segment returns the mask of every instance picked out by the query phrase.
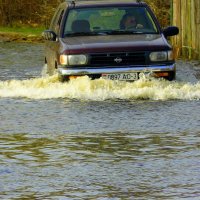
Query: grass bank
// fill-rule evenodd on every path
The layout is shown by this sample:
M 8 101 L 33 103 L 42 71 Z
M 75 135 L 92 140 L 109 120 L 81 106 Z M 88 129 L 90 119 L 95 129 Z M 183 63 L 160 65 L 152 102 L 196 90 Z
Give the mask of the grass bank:
M 3 42 L 13 42 L 11 41 L 20 42 L 42 42 L 42 41 L 41 33 L 46 29 L 43 27 L 1 27 L 0 25 L 0 41 Z

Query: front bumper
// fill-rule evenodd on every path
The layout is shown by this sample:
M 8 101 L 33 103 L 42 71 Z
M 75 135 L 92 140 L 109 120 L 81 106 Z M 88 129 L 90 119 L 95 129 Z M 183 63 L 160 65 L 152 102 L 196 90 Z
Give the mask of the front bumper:
M 130 66 L 108 67 L 95 68 L 90 67 L 86 68 L 75 68 L 77 67 L 69 68 L 61 66 L 58 67 L 58 73 L 63 76 L 77 76 L 84 75 L 101 74 L 105 74 L 124 73 L 142 73 L 164 72 L 168 72 L 175 71 L 176 69 L 176 63 L 169 65 L 156 65 L 144 66 L 140 66 L 134 67 L 136 66 Z

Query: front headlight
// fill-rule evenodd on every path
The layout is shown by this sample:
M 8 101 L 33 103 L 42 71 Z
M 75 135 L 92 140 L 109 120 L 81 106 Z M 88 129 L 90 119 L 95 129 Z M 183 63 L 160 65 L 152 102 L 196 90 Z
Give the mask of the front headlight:
M 168 57 L 167 52 L 163 51 L 159 52 L 154 52 L 150 53 L 149 58 L 150 56 L 150 60 L 153 62 L 166 61 L 168 60 Z
M 69 65 L 85 65 L 87 62 L 87 56 L 85 55 L 69 55 L 68 58 Z
M 168 50 L 170 51 L 166 51 L 154 52 L 150 53 L 149 58 L 151 59 L 149 60 L 153 62 L 166 61 L 170 61 L 174 60 L 174 54 L 172 50 Z
M 88 57 L 85 55 L 60 55 L 60 61 L 61 65 L 83 65 L 87 64 L 88 60 Z

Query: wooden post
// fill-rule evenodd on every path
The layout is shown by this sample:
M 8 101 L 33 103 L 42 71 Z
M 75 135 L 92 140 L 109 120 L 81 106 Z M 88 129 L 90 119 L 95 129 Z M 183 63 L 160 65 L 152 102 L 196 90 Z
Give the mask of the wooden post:
M 180 34 L 173 39 L 172 41 L 175 47 L 175 50 L 181 55 L 185 58 L 191 59 L 194 58 L 200 59 L 200 41 L 199 37 L 200 31 L 200 0 L 173 0 L 173 25 L 174 25 L 178 26 L 180 30 Z

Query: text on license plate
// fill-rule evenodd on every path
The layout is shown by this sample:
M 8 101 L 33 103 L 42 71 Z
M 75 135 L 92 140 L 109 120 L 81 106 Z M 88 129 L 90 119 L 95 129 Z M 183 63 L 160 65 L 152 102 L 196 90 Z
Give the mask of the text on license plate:
M 104 79 L 115 80 L 119 80 L 123 81 L 124 79 L 124 81 L 133 80 L 138 80 L 138 73 L 117 73 L 113 74 L 102 74 L 102 78 Z

